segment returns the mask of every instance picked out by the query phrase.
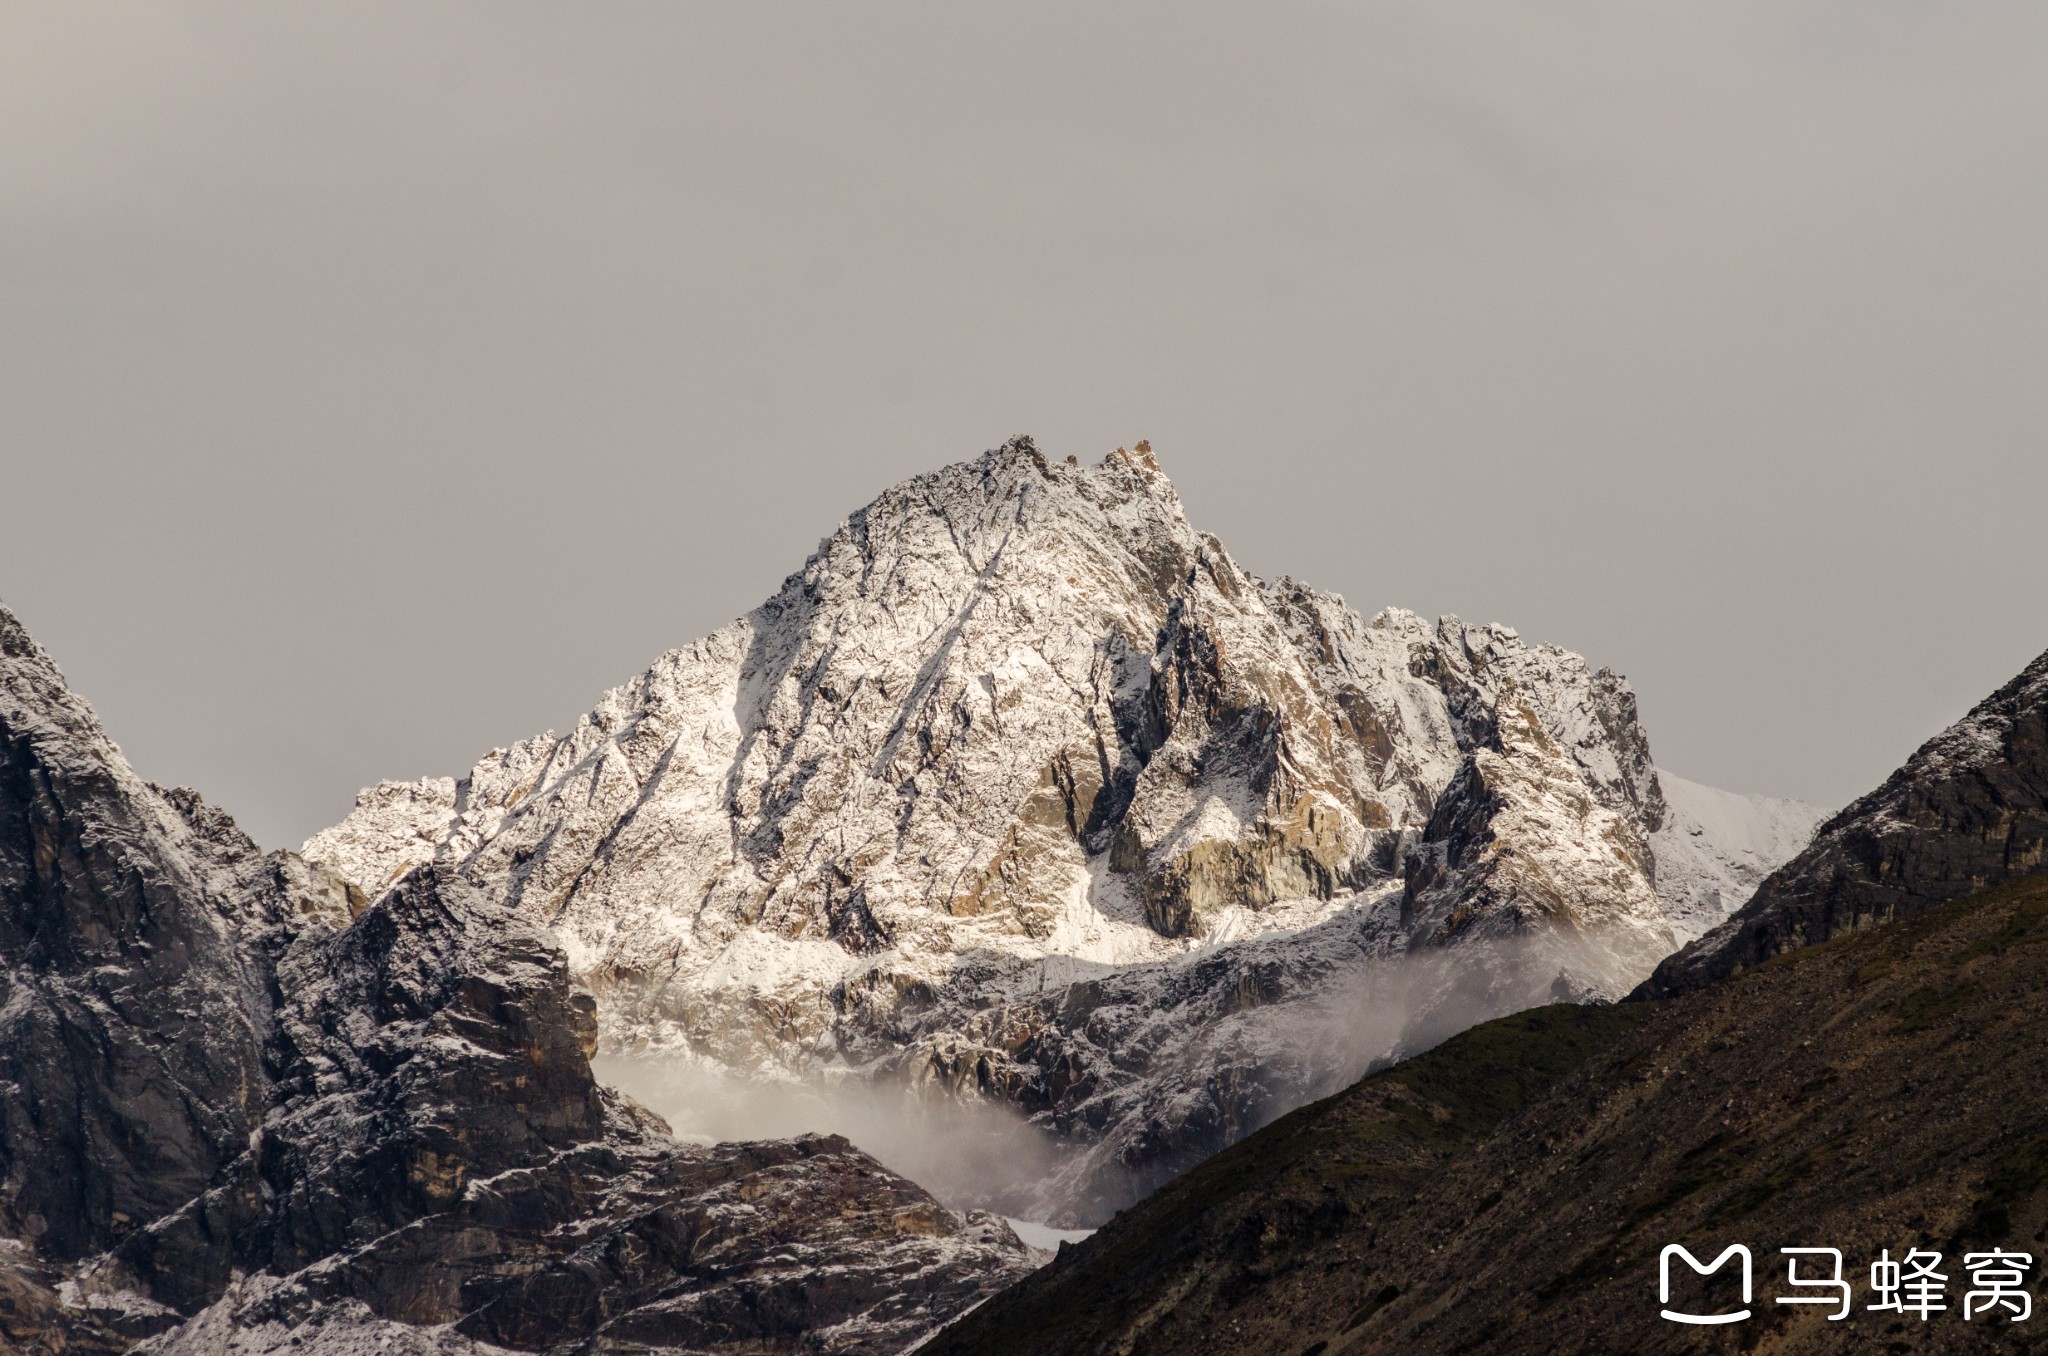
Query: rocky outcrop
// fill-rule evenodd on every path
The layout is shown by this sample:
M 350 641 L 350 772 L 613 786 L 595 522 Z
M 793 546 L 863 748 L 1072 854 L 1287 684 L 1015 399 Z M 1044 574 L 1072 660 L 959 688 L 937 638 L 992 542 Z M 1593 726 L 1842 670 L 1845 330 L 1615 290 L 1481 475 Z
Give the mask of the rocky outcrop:
M 592 1000 L 572 990 L 563 956 L 541 930 L 430 868 L 419 869 L 327 944 L 298 947 L 283 963 L 276 1053 L 281 1097 L 258 1145 L 213 1192 L 121 1249 L 116 1260 L 161 1295 L 218 1238 L 233 1269 L 284 1278 L 257 1297 L 231 1299 L 239 1323 L 269 1323 L 347 1300 L 386 1320 L 451 1327 L 459 1334 L 518 1350 L 560 1350 L 587 1339 L 694 1350 L 890 1350 L 1029 1266 L 1025 1252 L 998 1220 L 960 1218 L 842 1141 L 823 1138 L 681 1150 L 653 1117 L 596 1085 L 587 1061 L 596 1044 Z
M 264 920 L 249 917 L 244 892 L 259 869 L 253 848 L 190 795 L 162 796 L 131 773 L 92 715 L 11 615 L 0 608 L 0 962 L 0 1230 L 33 1241 L 41 1255 L 68 1262 L 105 1248 L 194 1196 L 244 1147 L 264 1112 L 262 966 L 250 947 Z
M 1984 888 L 2048 868 L 2048 653 L 1946 730 L 1927 742 L 1888 781 L 1822 824 L 1810 845 L 1770 876 L 1731 918 L 1665 961 L 1638 992 L 1645 998 L 1687 992 L 1791 950 L 1920 911 Z
M 659 1120 L 594 1081 L 595 1001 L 573 986 L 565 956 L 546 930 L 433 864 L 406 872 L 374 902 L 332 873 L 285 853 L 265 855 L 197 797 L 143 784 L 11 616 L 0 609 L 0 959 L 6 964 L 0 1159 L 6 1171 L 0 1252 L 0 1331 L 22 1351 L 116 1351 L 148 1338 L 154 1351 L 555 1351 L 663 1347 L 703 1351 L 893 1351 L 1028 1268 L 1034 1258 L 997 1219 L 956 1215 L 841 1140 L 825 1138 L 699 1148 L 677 1145 Z
M 1019 439 L 978 459 L 899 484 L 841 525 L 766 604 L 610 693 L 572 730 L 493 751 L 464 777 L 365 790 L 353 815 L 303 848 L 371 894 L 428 856 L 487 896 L 553 928 L 596 997 L 606 1047 L 783 1074 L 851 1070 L 1013 1103 L 1062 1135 L 1118 1145 L 1112 1176 L 1129 1182 L 1254 1124 L 1306 1090 L 1255 1071 L 1280 1037 L 1225 1038 L 1198 1013 L 1234 1013 L 1244 983 L 1274 1011 L 1417 941 L 1462 946 L 1513 935 L 1541 940 L 1462 1006 L 1475 1014 L 1555 990 L 1612 997 L 1637 982 L 1675 941 L 1660 909 L 1651 839 L 1665 821 L 1663 795 L 1626 681 L 1507 629 L 1387 610 L 1368 621 L 1331 594 L 1251 576 L 1187 517 L 1146 445 L 1083 468 Z M 1178 1007 L 1195 1027 L 1128 1048 L 1146 1005 Z M 1165 1115 L 1214 1132 L 1153 1133 Z M 1412 936 L 1386 925 L 1407 893 Z

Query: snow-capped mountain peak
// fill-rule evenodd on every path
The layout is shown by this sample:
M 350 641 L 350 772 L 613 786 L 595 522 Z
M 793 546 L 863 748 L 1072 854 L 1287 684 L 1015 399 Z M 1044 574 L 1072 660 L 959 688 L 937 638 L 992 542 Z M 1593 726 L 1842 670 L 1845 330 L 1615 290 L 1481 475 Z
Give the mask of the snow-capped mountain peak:
M 1215 984 L 1238 984 L 1252 946 L 1317 956 L 1281 987 L 1318 984 L 1354 957 L 1535 931 L 1596 939 L 1595 952 L 1568 967 L 1570 992 L 1616 996 L 1674 946 L 1654 853 L 1667 806 L 1627 682 L 1563 649 L 1526 644 L 1512 629 L 1387 609 L 1368 621 L 1333 595 L 1247 573 L 1213 536 L 1196 531 L 1145 443 L 1088 467 L 1047 458 L 1021 437 L 976 459 L 902 482 L 844 521 L 764 605 L 610 692 L 565 736 L 545 735 L 487 754 L 466 777 L 372 787 L 350 817 L 303 848 L 374 895 L 430 859 L 553 929 L 594 991 L 611 1048 L 666 1051 L 730 1069 L 885 1073 L 1014 1104 L 1065 1136 L 1104 1142 L 1139 1111 L 1122 1093 L 1145 1083 L 1148 1058 L 1120 1045 L 1131 1026 L 1046 997 L 1105 980 L 1185 994 L 1190 964 L 1209 964 Z M 1297 1093 L 1251 1080 L 1217 1094 L 1211 1147 Z M 1721 859 L 1707 851 L 1686 866 L 1685 928 Z M 1206 1039 L 1193 1011 L 1176 1041 Z

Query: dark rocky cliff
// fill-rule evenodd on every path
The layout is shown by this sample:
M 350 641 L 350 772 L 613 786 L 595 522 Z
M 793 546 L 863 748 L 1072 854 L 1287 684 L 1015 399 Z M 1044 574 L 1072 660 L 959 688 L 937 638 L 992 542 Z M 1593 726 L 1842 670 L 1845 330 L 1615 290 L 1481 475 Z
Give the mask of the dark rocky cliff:
M 197 796 L 143 783 L 11 615 L 0 609 L 0 1233 L 18 1245 L 0 1253 L 0 1337 L 10 1351 L 119 1351 L 148 1338 L 153 1352 L 398 1349 L 570 1351 L 592 1343 L 706 1351 L 890 1351 L 1029 1268 L 1030 1256 L 998 1220 L 957 1216 L 837 1138 L 692 1148 L 591 1076 L 595 1005 L 572 986 L 562 952 L 542 930 L 433 866 L 419 869 L 371 907 L 338 877 L 286 853 L 265 855 Z
M 244 951 L 235 879 L 211 867 L 209 847 L 169 800 L 132 776 L 84 703 L 74 697 L 12 616 L 0 609 L 0 958 L 0 1077 L 7 1091 L 0 1103 L 0 1229 L 35 1241 L 44 1255 L 67 1262 L 101 1249 L 197 1194 L 223 1163 L 241 1152 L 262 1116 L 267 1092 L 260 1056 L 260 969 Z
M 1686 992 L 1798 947 L 1915 912 L 2048 867 L 2048 654 L 2044 654 L 1950 728 L 1927 742 L 1885 783 L 1823 824 L 1809 847 L 1769 877 L 1751 900 L 1724 923 L 1663 962 L 1636 994 L 1652 998 Z

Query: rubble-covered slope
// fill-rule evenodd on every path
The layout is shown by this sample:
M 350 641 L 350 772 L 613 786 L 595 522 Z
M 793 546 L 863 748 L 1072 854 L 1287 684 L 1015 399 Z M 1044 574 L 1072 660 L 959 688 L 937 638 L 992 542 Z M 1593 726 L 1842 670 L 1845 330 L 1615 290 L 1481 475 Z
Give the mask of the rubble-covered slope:
M 2048 866 L 2048 653 L 1927 743 L 1885 782 L 1822 824 L 1810 845 L 1772 874 L 1734 916 L 1665 961 L 1640 990 L 1647 997 L 1687 991 L 1789 950 L 1915 912 Z
M 556 931 L 594 992 L 610 1049 L 669 1053 L 730 1069 L 893 1078 L 1010 1103 L 1091 1149 L 1055 1211 L 1095 1216 L 1306 1095 L 1317 1075 L 1274 1024 L 1223 1019 L 1355 987 L 1362 962 L 1487 940 L 1496 962 L 1459 1002 L 1471 1021 L 1551 993 L 1617 997 L 1677 943 L 1660 898 L 1653 843 L 1667 812 L 1631 691 L 1620 677 L 1507 629 L 1387 610 L 1368 622 L 1331 594 L 1251 576 L 1190 523 L 1145 444 L 1091 467 L 1050 460 L 1021 438 L 976 460 L 905 481 L 844 522 L 768 603 L 612 692 L 574 729 L 492 752 L 464 778 L 381 784 L 303 850 L 372 894 L 428 859 Z M 1687 876 L 1688 900 L 1711 884 L 1722 859 L 1706 852 Z M 1171 1005 L 1183 1020 L 1168 1028 L 1147 1016 Z
M 0 608 L 0 949 L 6 980 L 0 1092 L 0 1336 L 20 1351 L 268 1351 L 671 1349 L 698 1351 L 893 1351 L 1028 1268 L 1034 1258 L 997 1219 L 960 1217 L 841 1140 L 822 1138 L 698 1149 L 676 1145 L 659 1121 L 593 1080 L 594 1002 L 572 986 L 565 956 L 545 930 L 433 865 L 406 875 L 373 904 L 337 876 L 287 853 L 265 855 L 195 796 L 143 784 L 15 619 Z

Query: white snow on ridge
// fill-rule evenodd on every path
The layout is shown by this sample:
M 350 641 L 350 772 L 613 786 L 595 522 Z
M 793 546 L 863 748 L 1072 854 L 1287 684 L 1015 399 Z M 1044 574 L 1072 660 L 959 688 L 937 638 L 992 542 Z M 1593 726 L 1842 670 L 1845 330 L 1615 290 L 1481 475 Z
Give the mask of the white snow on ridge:
M 1021 1219 L 1005 1217 L 1005 1221 L 1023 1242 L 1029 1247 L 1049 1252 L 1056 1250 L 1061 1243 L 1076 1243 L 1090 1236 L 1095 1230 L 1091 1229 L 1063 1230 Z
M 1764 879 L 1805 847 L 1829 812 L 1802 801 L 1733 793 L 1701 785 L 1659 769 L 1667 813 L 1661 826 L 1649 839 L 1656 863 L 1657 892 L 1680 946 L 1704 934 L 1743 905 Z

